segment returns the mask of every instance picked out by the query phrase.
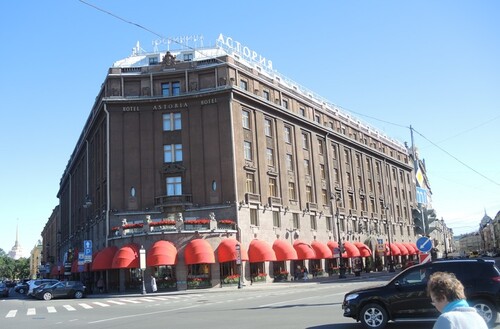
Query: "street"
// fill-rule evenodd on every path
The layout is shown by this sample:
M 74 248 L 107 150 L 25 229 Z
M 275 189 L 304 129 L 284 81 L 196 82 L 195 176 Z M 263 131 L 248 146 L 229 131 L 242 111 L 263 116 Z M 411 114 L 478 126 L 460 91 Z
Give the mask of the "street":
M 1 329 L 23 329 L 34 328 L 38 329 L 63 327 L 80 328 L 139 328 L 143 329 L 158 328 L 226 328 L 230 329 L 281 328 L 333 329 L 362 328 L 360 324 L 342 315 L 341 304 L 344 293 L 351 289 L 380 283 L 387 279 L 380 277 L 361 280 L 332 280 L 320 282 L 301 282 L 281 284 L 256 284 L 238 289 L 234 287 L 215 288 L 204 290 L 140 295 L 91 296 L 83 299 L 69 299 L 45 301 L 37 300 L 14 294 L 0 302 Z M 390 323 L 387 328 L 423 329 L 432 328 L 432 323 L 413 323 Z

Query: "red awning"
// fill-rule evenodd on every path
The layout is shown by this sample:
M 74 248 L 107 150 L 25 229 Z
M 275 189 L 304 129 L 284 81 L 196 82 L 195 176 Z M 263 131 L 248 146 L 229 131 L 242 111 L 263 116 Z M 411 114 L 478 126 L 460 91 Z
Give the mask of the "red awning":
M 416 253 L 416 251 L 413 246 L 409 243 L 402 243 L 406 248 L 408 251 L 409 255 L 415 255 Z
M 139 246 L 133 243 L 132 244 L 128 244 L 120 248 L 113 257 L 112 266 L 113 270 L 114 269 L 139 268 L 140 264 L 139 263 Z
M 316 259 L 327 259 L 332 258 L 332 252 L 328 247 L 327 245 L 321 242 L 315 240 L 311 243 L 311 247 L 312 247 L 316 255 Z
M 147 266 L 174 265 L 177 263 L 177 249 L 170 241 L 160 240 L 155 242 L 151 248 L 147 252 L 147 258 L 146 260 Z
M 78 259 L 74 259 L 76 260 L 73 260 L 71 268 L 71 273 L 79 273 L 79 270 Z
M 274 251 L 270 245 L 266 241 L 254 239 L 251 242 L 248 249 L 249 262 L 252 263 L 256 262 L 273 261 L 277 261 L 276 256 Z
M 358 242 L 354 242 L 354 245 L 358 248 L 361 257 L 370 257 L 372 254 L 372 252 L 369 247 L 364 244 L 365 243 Z
M 332 255 L 333 257 L 334 249 L 339 249 L 339 245 L 338 242 L 329 240 L 327 243 L 327 245 L 330 250 L 332 250 Z M 342 254 L 342 258 L 348 258 L 346 251 Z
M 298 259 L 299 260 L 312 259 L 316 259 L 316 254 L 313 248 L 308 244 L 300 240 L 295 240 L 293 246 L 297 253 Z
M 348 258 L 356 257 L 360 257 L 360 252 L 358 248 L 352 243 L 347 241 L 346 240 L 343 244 L 345 250 L 347 254 Z
M 215 257 L 214 252 L 209 242 L 203 239 L 194 239 L 187 244 L 184 253 L 185 263 L 186 265 L 199 264 L 208 264 L 215 263 Z
M 64 268 L 62 265 L 58 265 L 56 264 L 52 266 L 50 274 L 52 275 L 50 276 L 59 276 L 60 272 L 60 269 L 61 267 Z
M 401 243 L 395 243 L 396 245 L 399 249 L 401 253 L 401 255 L 408 255 L 409 253 L 407 248 Z
M 247 251 L 242 248 L 240 243 L 236 239 L 229 238 L 222 240 L 218 247 L 217 251 L 217 255 L 219 263 L 234 261 L 236 261 L 238 257 L 236 247 L 238 244 L 240 247 L 240 259 L 243 261 L 248 261 L 248 255 Z
M 118 249 L 116 246 L 109 246 L 98 252 L 94 258 L 91 266 L 91 270 L 94 271 L 98 271 L 112 269 L 112 264 L 114 256 L 116 253 Z
M 416 247 L 416 243 L 410 243 L 413 247 L 416 252 L 417 255 L 421 253 L 417 246 Z
M 391 249 L 390 247 L 393 256 L 397 256 L 401 255 L 401 252 L 399 248 L 393 243 L 391 243 L 390 245 Z M 391 253 L 389 251 L 389 244 L 386 244 L 386 256 L 390 256 Z
M 290 243 L 289 243 L 285 240 L 275 240 L 272 247 L 275 253 L 277 261 L 296 260 L 297 260 L 297 253 Z

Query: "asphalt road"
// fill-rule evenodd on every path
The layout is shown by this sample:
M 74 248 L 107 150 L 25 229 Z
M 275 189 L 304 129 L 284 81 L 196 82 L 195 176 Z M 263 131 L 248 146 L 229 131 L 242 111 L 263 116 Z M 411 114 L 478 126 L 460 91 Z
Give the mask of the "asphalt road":
M 235 287 L 213 288 L 208 290 L 140 295 L 93 296 L 78 300 L 74 299 L 43 301 L 25 298 L 14 293 L 12 297 L 0 301 L 0 329 L 90 328 L 132 328 L 136 329 L 183 328 L 253 329 L 257 328 L 318 329 L 361 329 L 362 326 L 351 319 L 343 317 L 341 307 L 342 299 L 345 292 L 357 287 L 378 284 L 387 280 L 388 276 L 364 277 L 360 280 L 324 280 L 320 282 L 308 282 L 246 286 L 241 289 Z M 432 329 L 432 323 L 401 323 L 388 325 L 388 329 Z M 500 329 L 498 322 L 496 328 Z

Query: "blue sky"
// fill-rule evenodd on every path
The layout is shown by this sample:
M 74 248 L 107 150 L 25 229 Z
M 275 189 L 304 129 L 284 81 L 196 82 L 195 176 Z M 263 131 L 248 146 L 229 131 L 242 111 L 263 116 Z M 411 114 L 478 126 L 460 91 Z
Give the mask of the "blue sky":
M 343 108 L 394 139 L 410 143 L 410 125 L 419 133 L 414 136 L 421 157 L 425 159 L 433 194 L 433 205 L 436 211 L 457 234 L 476 230 L 485 212 L 493 218 L 500 209 L 500 159 L 498 126 L 500 122 L 500 54 L 499 25 L 500 1 L 313 1 L 309 3 L 292 1 L 283 6 L 281 1 L 249 1 L 185 2 L 113 0 L 88 0 L 92 4 L 165 37 L 203 35 L 205 46 L 213 45 L 220 32 L 239 41 L 272 61 L 274 69 Z M 0 248 L 9 252 L 15 241 L 16 223 L 19 223 L 19 242 L 27 252 L 35 245 L 48 218 L 58 202 L 57 195 L 60 179 L 108 69 L 115 61 L 129 56 L 137 41 L 149 52 L 158 36 L 135 25 L 127 23 L 77 0 L 28 1 L 0 1 L 1 62 L 2 66 L 0 152 L 0 218 L 4 226 L 0 232 Z

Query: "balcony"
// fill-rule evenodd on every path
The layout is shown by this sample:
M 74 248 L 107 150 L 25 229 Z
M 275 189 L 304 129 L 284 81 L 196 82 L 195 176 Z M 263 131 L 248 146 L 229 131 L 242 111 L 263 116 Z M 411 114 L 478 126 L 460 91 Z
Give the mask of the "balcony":
M 260 203 L 260 194 L 246 193 L 245 196 L 245 200 L 247 204 L 254 203 Z
M 307 202 L 307 209 L 309 209 L 309 211 L 318 211 L 318 207 L 317 203 L 309 202 Z
M 269 197 L 269 205 L 270 207 L 277 206 L 282 206 L 282 203 L 281 198 L 277 197 Z
M 155 207 L 161 207 L 161 208 L 177 206 L 188 206 L 192 205 L 192 195 L 190 194 L 182 194 L 184 195 L 180 195 L 168 196 L 170 195 L 159 196 L 155 197 Z

